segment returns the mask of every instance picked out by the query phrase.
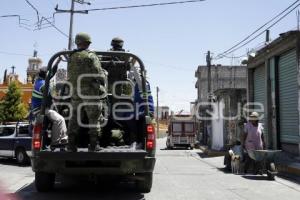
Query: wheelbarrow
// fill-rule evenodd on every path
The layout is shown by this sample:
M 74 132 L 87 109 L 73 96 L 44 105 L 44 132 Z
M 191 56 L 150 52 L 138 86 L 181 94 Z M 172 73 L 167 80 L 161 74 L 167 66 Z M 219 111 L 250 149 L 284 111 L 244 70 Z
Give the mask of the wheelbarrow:
M 261 170 L 263 174 L 267 174 L 268 179 L 271 180 L 275 180 L 275 177 L 278 173 L 274 162 L 276 158 L 276 156 L 282 151 L 280 150 L 255 150 L 251 151 L 248 151 L 248 153 L 249 157 L 260 164 Z

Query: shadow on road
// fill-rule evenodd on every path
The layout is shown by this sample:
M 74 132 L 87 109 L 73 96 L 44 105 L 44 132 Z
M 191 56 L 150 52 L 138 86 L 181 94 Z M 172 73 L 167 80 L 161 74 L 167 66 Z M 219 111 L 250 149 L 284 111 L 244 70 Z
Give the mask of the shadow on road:
M 232 174 L 232 173 L 231 169 L 229 169 L 225 167 L 221 168 L 217 168 L 217 169 L 225 174 Z
M 267 176 L 257 175 L 242 175 L 243 178 L 250 180 L 262 180 L 267 181 L 265 180 L 270 181 Z
M 31 165 L 29 164 L 23 164 L 25 165 L 18 164 L 16 160 L 11 158 L 0 158 L 0 164 L 3 165 L 13 166 L 22 167 L 27 167 Z
M 207 153 L 201 152 L 196 153 L 202 158 L 212 158 L 217 157 L 221 157 L 223 156 L 217 155 L 208 155 Z
M 183 150 L 190 150 L 188 148 L 182 147 L 183 148 L 179 147 L 173 148 L 171 149 L 166 147 L 164 148 L 159 149 L 163 151 L 169 150 L 170 151 Z
M 78 200 L 87 199 L 92 200 L 96 199 L 107 200 L 113 200 L 117 199 L 128 200 L 144 200 L 144 195 L 135 191 L 133 185 L 129 183 L 125 184 L 126 183 L 114 184 L 110 183 L 106 184 L 102 183 L 103 184 L 95 184 L 86 182 L 73 185 L 67 185 L 56 183 L 55 188 L 52 192 L 42 193 L 37 192 L 34 182 L 29 185 L 23 188 L 16 192 L 17 198 L 20 200 L 63 200 L 67 199 Z

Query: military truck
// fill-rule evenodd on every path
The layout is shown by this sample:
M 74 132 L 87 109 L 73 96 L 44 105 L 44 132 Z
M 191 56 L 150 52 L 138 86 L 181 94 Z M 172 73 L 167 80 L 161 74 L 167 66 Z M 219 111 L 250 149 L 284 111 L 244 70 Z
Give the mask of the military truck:
M 36 189 L 40 192 L 45 192 L 54 189 L 56 175 L 65 175 L 93 177 L 99 178 L 103 175 L 128 179 L 135 181 L 138 191 L 143 192 L 150 192 L 152 186 L 153 172 L 155 161 L 156 140 L 153 116 L 149 110 L 149 106 L 146 76 L 146 71 L 142 60 L 134 54 L 122 52 L 105 52 L 95 51 L 101 62 L 102 67 L 108 72 L 108 81 L 103 81 L 103 87 L 108 91 L 101 101 L 107 105 L 108 111 L 102 115 L 105 126 L 101 128 L 103 137 L 98 139 L 102 148 L 100 151 L 92 152 L 88 151 L 88 127 L 82 127 L 77 139 L 78 152 L 68 152 L 64 146 L 54 147 L 49 143 L 51 135 L 51 125 L 45 114 L 45 110 L 50 108 L 55 109 L 64 116 L 68 115 L 68 111 L 69 93 L 72 89 L 68 88 L 68 84 L 63 84 L 58 87 L 60 92 L 54 92 L 60 94 L 60 98 L 53 98 L 53 91 L 49 93 L 52 80 L 56 73 L 58 64 L 57 63 L 61 57 L 63 61 L 67 62 L 72 51 L 63 51 L 55 54 L 49 61 L 47 68 L 48 72 L 45 82 L 45 87 L 41 111 L 34 124 L 32 140 L 32 168 L 35 173 L 35 183 Z M 133 96 L 134 91 L 132 88 L 129 96 L 124 90 L 116 89 L 112 89 L 116 79 L 119 81 L 126 81 L 140 88 L 143 101 L 143 113 L 137 118 L 121 120 L 113 118 L 111 114 L 115 103 L 120 103 L 121 107 L 125 110 L 134 105 L 133 98 L 127 98 Z M 132 147 L 127 141 L 130 134 L 134 134 L 136 141 L 136 146 Z M 121 142 L 114 141 L 112 135 L 116 132 L 121 133 Z M 118 99 L 111 93 L 117 93 Z M 137 128 L 131 129 L 132 125 Z M 67 116 L 65 121 L 68 123 Z M 141 110 L 137 108 L 138 112 Z

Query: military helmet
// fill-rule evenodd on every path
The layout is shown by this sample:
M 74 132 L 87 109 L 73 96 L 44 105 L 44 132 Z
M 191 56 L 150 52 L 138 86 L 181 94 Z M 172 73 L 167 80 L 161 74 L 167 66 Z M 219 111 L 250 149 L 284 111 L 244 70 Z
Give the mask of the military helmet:
M 89 34 L 85 33 L 78 33 L 75 38 L 75 44 L 77 45 L 81 43 L 86 42 L 91 43 L 91 36 L 90 38 Z
M 124 43 L 123 39 L 120 38 L 120 37 L 117 37 L 113 38 L 111 42 L 111 46 L 115 47 L 115 46 L 119 47 L 123 47 Z
M 41 67 L 39 70 L 38 75 L 39 77 L 45 79 L 46 77 L 47 71 L 47 67 Z

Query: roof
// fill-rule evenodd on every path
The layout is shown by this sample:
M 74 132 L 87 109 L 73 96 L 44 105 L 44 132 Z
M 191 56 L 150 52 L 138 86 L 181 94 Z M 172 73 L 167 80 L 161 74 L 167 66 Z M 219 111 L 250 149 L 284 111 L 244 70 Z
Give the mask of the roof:
M 300 36 L 300 31 L 287 31 L 289 32 L 281 33 L 279 37 L 256 52 L 254 57 L 249 55 L 248 59 L 248 63 L 247 67 L 250 68 L 255 68 L 261 65 L 265 62 L 265 60 L 277 55 L 279 55 L 291 49 L 295 48 L 298 44 L 298 43 Z

